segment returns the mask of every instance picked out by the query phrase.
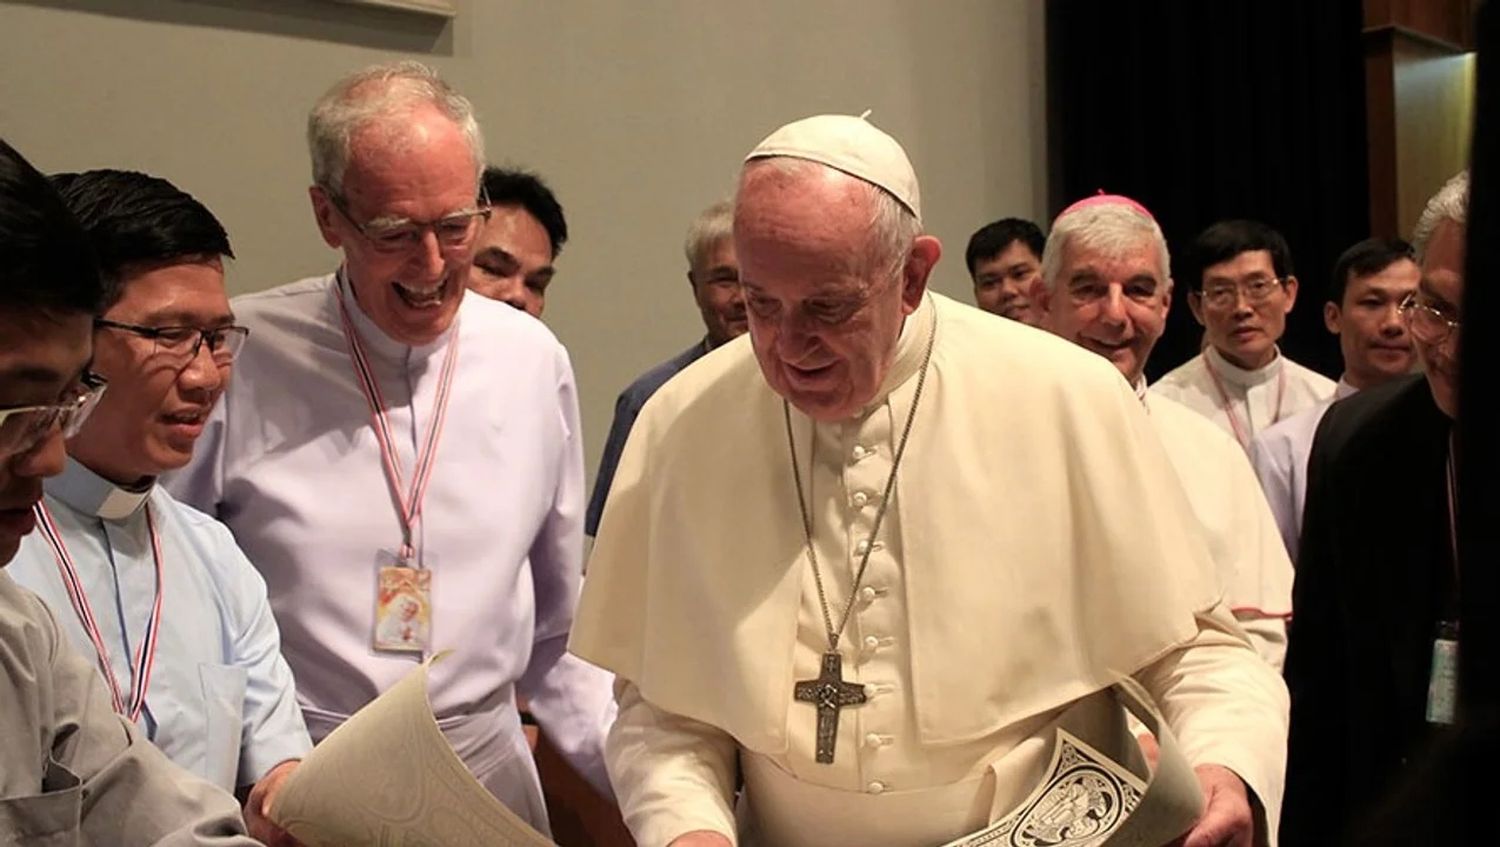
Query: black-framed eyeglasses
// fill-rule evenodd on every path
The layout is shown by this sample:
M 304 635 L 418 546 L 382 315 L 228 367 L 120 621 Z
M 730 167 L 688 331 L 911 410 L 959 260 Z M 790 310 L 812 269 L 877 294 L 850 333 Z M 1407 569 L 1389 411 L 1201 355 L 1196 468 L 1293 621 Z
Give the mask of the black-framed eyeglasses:
M 33 449 L 47 437 L 55 426 L 60 427 L 63 438 L 70 438 L 77 433 L 104 393 L 108 382 L 99 375 L 85 371 L 80 380 L 80 387 L 67 398 L 56 403 L 0 408 L 0 456 L 6 457 L 26 453 Z
M 1450 317 L 1438 308 L 1422 301 L 1414 294 L 1410 294 L 1401 302 L 1400 311 L 1408 329 L 1416 340 L 1424 344 L 1435 345 L 1441 344 L 1461 328 L 1462 321 Z
M 335 208 L 377 252 L 396 255 L 409 252 L 420 246 L 428 229 L 433 232 L 441 251 L 445 253 L 461 252 L 472 244 L 483 222 L 489 219 L 493 211 L 486 193 L 481 190 L 478 206 L 449 214 L 433 221 L 424 222 L 405 219 L 384 220 L 362 223 L 354 219 L 342 196 L 324 185 L 323 190 Z
M 215 363 L 222 366 L 230 364 L 243 346 L 250 330 L 246 327 L 233 325 L 205 328 L 189 326 L 144 326 L 101 318 L 95 318 L 94 326 L 128 332 L 153 342 L 153 355 L 163 356 L 185 364 L 196 358 L 202 347 L 206 344 Z
M 1242 292 L 1246 301 L 1251 304 L 1264 303 L 1283 287 L 1285 282 L 1283 278 L 1257 275 L 1237 281 L 1221 281 L 1205 284 L 1200 295 L 1205 304 L 1216 309 L 1232 308 L 1237 302 L 1239 296 Z

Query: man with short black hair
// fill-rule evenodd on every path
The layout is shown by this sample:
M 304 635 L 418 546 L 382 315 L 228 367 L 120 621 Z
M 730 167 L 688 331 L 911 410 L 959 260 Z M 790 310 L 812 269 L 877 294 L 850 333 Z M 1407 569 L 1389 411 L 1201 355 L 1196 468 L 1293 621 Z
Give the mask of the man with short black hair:
M 470 273 L 469 288 L 482 296 L 504 302 L 537 318 L 543 314 L 547 289 L 556 273 L 554 264 L 569 236 L 563 210 L 550 188 L 535 174 L 519 170 L 486 167 L 482 177 L 483 198 L 487 199 L 491 210 L 488 220 L 481 229 L 474 255 L 474 272 Z
M 1042 314 L 1031 302 L 1031 288 L 1038 278 L 1045 239 L 1039 227 L 1030 221 L 1010 216 L 988 224 L 972 234 L 965 252 L 966 266 L 973 282 L 976 304 L 983 310 L 1034 326 L 1039 324 Z
M 120 710 L 174 761 L 223 788 L 247 792 L 246 818 L 252 835 L 270 842 L 283 836 L 264 813 L 286 777 L 311 747 L 262 579 L 221 523 L 181 503 L 156 484 L 160 475 L 185 465 L 225 385 L 247 331 L 236 325 L 225 288 L 223 260 L 233 256 L 227 234 L 208 208 L 167 181 L 134 171 L 99 170 L 56 177 L 63 198 L 82 225 L 99 259 L 106 295 L 95 325 L 94 368 L 111 386 L 95 413 L 69 442 L 64 473 L 48 481 L 37 515 L 45 531 L 26 539 L 11 569 L 13 577 L 61 613 L 60 622 L 77 650 L 95 656 Z
M 1325 327 L 1339 337 L 1345 370 L 1337 385 L 1334 396 L 1259 433 L 1252 442 L 1250 456 L 1288 552 L 1294 561 L 1297 554 L 1305 496 L 1307 460 L 1317 426 L 1333 401 L 1410 373 L 1416 358 L 1399 306 L 1415 291 L 1420 274 L 1411 245 L 1400 239 L 1370 238 L 1353 245 L 1340 256 L 1335 265 L 1324 310 Z
M 1205 346 L 1201 353 L 1159 379 L 1150 390 L 1199 412 L 1228 431 L 1247 452 L 1255 434 L 1334 395 L 1335 382 L 1282 356 L 1277 345 L 1285 330 L 1287 315 L 1295 304 L 1298 288 L 1288 244 L 1279 232 L 1258 221 L 1230 220 L 1214 224 L 1199 234 L 1190 247 L 1181 278 L 1189 285 L 1188 302 L 1195 319 L 1205 328 Z
M 250 846 L 232 797 L 169 762 L 133 723 L 113 713 L 109 692 L 90 663 L 72 650 L 54 615 L 39 599 L 0 572 L 0 839 L 8 843 L 81 843 Z M 64 469 L 64 439 L 84 425 L 105 386 L 88 370 L 92 352 L 92 319 L 102 295 L 89 241 L 45 178 L 0 140 L 0 568 L 9 562 L 35 524 L 35 508 L 43 496 L 43 479 Z

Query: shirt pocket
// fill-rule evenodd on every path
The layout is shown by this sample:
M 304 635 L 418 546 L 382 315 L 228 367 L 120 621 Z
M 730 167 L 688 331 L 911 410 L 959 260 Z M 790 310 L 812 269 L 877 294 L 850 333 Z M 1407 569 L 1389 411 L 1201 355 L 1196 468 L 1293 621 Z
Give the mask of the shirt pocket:
M 243 730 L 244 705 L 249 673 L 242 667 L 201 663 L 199 669 L 204 707 L 205 727 L 203 777 L 232 793 L 237 785 Z
M 81 844 L 82 785 L 80 780 L 68 769 L 50 758 L 40 795 L 0 799 L 0 845 L 26 845 L 30 847 L 76 847 Z

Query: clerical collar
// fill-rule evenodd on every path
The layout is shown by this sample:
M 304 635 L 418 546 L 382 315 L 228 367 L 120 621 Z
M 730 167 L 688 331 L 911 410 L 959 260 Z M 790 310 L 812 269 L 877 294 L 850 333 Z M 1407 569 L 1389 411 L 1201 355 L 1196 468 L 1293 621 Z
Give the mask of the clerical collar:
M 1229 362 L 1214 346 L 1208 345 L 1203 354 L 1213 371 L 1224 381 L 1245 389 L 1277 379 L 1283 367 L 1283 358 L 1277 348 L 1275 357 L 1267 364 L 1255 370 L 1247 370 Z
M 1340 400 L 1357 393 L 1359 389 L 1347 382 L 1345 378 L 1341 376 L 1336 385 L 1334 400 Z
M 102 477 L 69 456 L 62 473 L 45 481 L 44 489 L 47 494 L 77 512 L 90 515 L 109 521 L 121 521 L 135 514 L 146 502 L 155 486 L 154 478 L 139 489 L 124 488 Z
M 935 309 L 931 304 L 931 295 L 925 292 L 916 310 L 905 319 L 897 344 L 895 355 L 888 373 L 879 390 L 861 410 L 860 417 L 882 404 L 891 393 L 917 374 L 922 365 L 926 350 L 926 343 L 932 323 L 936 320 Z
M 344 294 L 351 321 L 358 332 L 366 354 L 378 358 L 397 361 L 424 361 L 435 354 L 445 350 L 448 341 L 459 322 L 458 317 L 470 303 L 462 302 L 449 327 L 433 341 L 424 345 L 410 345 L 392 338 L 369 317 L 355 296 L 345 268 L 341 266 L 335 277 L 335 284 L 341 288 Z M 330 305 L 335 311 L 335 321 L 337 305 Z M 330 298 L 336 295 L 330 292 Z

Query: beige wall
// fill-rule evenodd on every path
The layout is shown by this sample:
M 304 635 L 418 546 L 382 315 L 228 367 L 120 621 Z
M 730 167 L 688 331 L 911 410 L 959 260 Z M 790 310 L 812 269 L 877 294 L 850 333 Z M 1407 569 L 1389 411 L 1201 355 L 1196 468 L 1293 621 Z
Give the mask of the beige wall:
M 1473 113 L 1475 74 L 1475 53 L 1457 54 L 1412 40 L 1397 40 L 1394 55 L 1394 85 L 1396 128 L 1396 172 L 1399 231 L 1409 239 L 1428 199 L 1453 175 L 1468 166 L 1470 141 L 1473 131 Z
M 333 268 L 335 260 L 316 236 L 305 196 L 308 169 L 302 137 L 306 109 L 338 75 L 366 63 L 407 55 L 431 62 L 476 103 L 494 162 L 524 165 L 545 175 L 565 205 L 572 234 L 549 298 L 546 321 L 571 350 L 580 386 L 591 474 L 608 428 L 615 394 L 640 372 L 686 346 L 703 332 L 690 299 L 680 245 L 687 223 L 699 209 L 730 190 L 739 158 L 777 124 L 812 113 L 873 111 L 872 120 L 904 142 L 921 177 L 928 228 L 947 245 L 934 279 L 937 290 L 969 300 L 961 252 L 971 230 L 1002 214 L 1040 217 L 1046 211 L 1043 16 L 1041 0 L 544 0 L 458 0 L 459 16 L 451 22 L 316 0 L 28 0 L 0 4 L 0 133 L 45 171 L 127 166 L 166 176 L 207 203 L 225 223 L 240 257 L 229 274 L 234 292 L 251 291 Z

